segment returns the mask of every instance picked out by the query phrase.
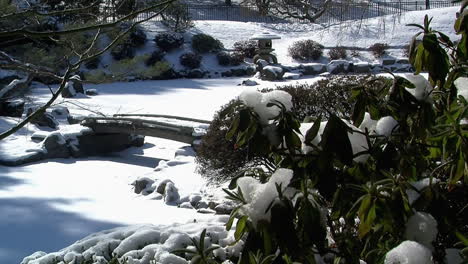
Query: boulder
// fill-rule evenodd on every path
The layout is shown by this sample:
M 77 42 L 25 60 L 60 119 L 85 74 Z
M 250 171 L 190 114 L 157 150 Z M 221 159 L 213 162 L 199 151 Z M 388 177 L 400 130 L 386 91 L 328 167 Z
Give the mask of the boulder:
M 398 59 L 397 58 L 396 63 L 401 64 L 409 64 L 409 60 L 406 58 L 400 58 L 402 59 Z
M 8 100 L 1 102 L 0 100 L 0 116 L 19 117 L 21 117 L 24 111 L 25 101 L 21 99 L 16 99 L 18 100 Z
M 177 204 L 180 198 L 180 196 L 178 190 L 175 186 L 173 182 L 167 182 L 165 186 L 165 190 L 163 196 L 164 196 L 164 200 L 166 204 L 171 205 Z
M 282 80 L 283 77 L 285 72 L 284 71 L 281 67 L 268 65 L 268 66 L 263 67 L 261 71 L 261 79 L 264 80 L 271 81 Z
M 303 74 L 304 75 L 317 75 L 323 73 L 327 71 L 327 67 L 325 64 L 317 63 L 310 63 L 308 64 L 304 64 L 300 66 L 298 70 L 300 70 Z
M 69 82 L 67 82 L 61 94 L 63 98 L 72 98 L 76 96 L 76 94 L 84 94 L 85 92 L 80 77 L 77 75 L 76 75 L 72 77 Z
M 49 127 L 55 129 L 57 128 L 59 123 L 57 121 L 53 115 L 49 113 L 45 112 L 41 114 L 40 114 L 34 118 L 31 122 L 33 124 L 44 127 Z M 31 109 L 28 109 L 27 113 L 28 117 L 34 110 L 30 108 Z
M 125 134 L 111 133 L 94 134 L 93 132 L 86 133 L 77 137 L 78 144 L 78 149 L 72 153 L 74 157 L 82 157 L 96 155 L 100 155 L 112 152 L 118 152 L 133 146 L 137 147 L 141 147 L 144 143 L 144 137 Z
M 98 95 L 98 91 L 95 89 L 87 89 L 86 91 L 85 89 L 85 94 L 89 96 L 94 96 Z
M 256 81 L 248 79 L 241 82 L 243 83 L 240 85 L 245 86 L 254 86 L 259 85 Z
M 134 181 L 131 185 L 135 186 L 134 187 L 134 192 L 137 194 L 139 194 L 146 189 L 151 186 L 154 182 L 155 181 L 148 178 L 144 177 L 146 178 L 141 178 Z
M 54 116 L 61 117 L 68 117 L 70 113 L 69 109 L 66 107 L 65 107 L 61 106 L 63 107 L 55 107 L 51 112 Z
M 214 209 L 217 215 L 218 214 L 222 214 L 229 215 L 234 210 L 235 206 L 230 205 L 226 203 L 221 203 L 223 204 L 216 205 Z
M 360 63 L 355 63 L 353 66 L 353 71 L 356 73 L 369 73 L 371 69 L 369 63 L 367 62 L 358 62 Z
M 0 99 L 3 98 L 10 97 L 13 95 L 17 95 L 22 94 L 28 89 L 30 84 L 32 80 L 32 76 L 28 76 L 21 79 L 16 79 L 12 80 L 9 84 L 3 87 L 0 86 Z
M 166 185 L 166 184 L 170 182 L 172 183 L 172 181 L 168 179 L 164 179 L 166 180 L 161 181 L 157 187 L 156 190 L 156 192 L 162 194 L 163 196 L 165 191 Z
M 194 209 L 194 207 L 188 202 L 184 202 L 180 204 L 179 207 L 181 208 L 190 209 Z
M 334 74 L 345 73 L 349 72 L 352 67 L 350 62 L 345 60 L 333 60 L 327 65 L 327 69 L 329 73 Z
M 382 59 L 382 65 L 391 65 L 395 64 L 396 60 L 397 59 L 391 58 L 386 58 Z
M 43 146 L 46 151 L 46 158 L 66 158 L 70 157 L 70 153 L 69 149 L 67 145 L 67 142 L 63 136 L 63 135 L 57 132 L 55 132 L 50 134 L 44 139 Z
M 246 69 L 240 68 L 236 68 L 238 69 L 231 69 L 232 76 L 239 77 L 246 76 L 247 74 L 247 73 Z

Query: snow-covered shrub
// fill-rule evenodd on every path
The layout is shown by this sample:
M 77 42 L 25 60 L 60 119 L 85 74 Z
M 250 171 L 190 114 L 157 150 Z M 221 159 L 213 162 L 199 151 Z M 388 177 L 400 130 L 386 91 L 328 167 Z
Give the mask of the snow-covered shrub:
M 340 46 L 336 46 L 336 47 L 331 48 L 328 53 L 328 57 L 329 56 L 331 60 L 344 59 L 346 59 L 347 55 L 347 51 L 345 47 Z
M 111 49 L 111 54 L 114 59 L 118 61 L 126 59 L 133 59 L 131 58 L 135 57 L 135 48 L 130 45 L 126 43 L 122 43 L 115 46 L 115 47 Z
M 197 68 L 200 66 L 202 58 L 202 56 L 198 54 L 192 52 L 188 52 L 183 54 L 179 57 L 180 64 L 188 68 L 192 69 Z
M 448 249 L 466 247 L 459 251 L 465 258 L 468 251 L 467 201 L 468 177 L 467 163 L 468 135 L 465 122 L 468 117 L 468 104 L 463 97 L 456 97 L 458 87 L 466 75 L 462 69 L 466 63 L 467 45 L 454 44 L 446 35 L 431 29 L 427 15 L 419 34 L 424 41 L 411 48 L 410 59 L 418 75 L 423 70 L 429 72 L 429 82 L 414 76 L 393 76 L 392 85 L 374 86 L 374 80 L 358 83 L 351 89 L 352 111 L 343 114 L 330 110 L 327 115 L 312 116 L 313 123 L 300 123 L 285 97 L 266 105 L 281 110 L 276 114 L 265 112 L 263 94 L 254 91 L 241 93 L 241 103 L 236 109 L 226 136 L 237 148 L 247 148 L 252 156 L 261 156 L 265 159 L 262 165 L 251 169 L 242 178 L 234 178 L 225 191 L 231 199 L 239 202 L 238 208 L 234 210 L 227 225 L 228 230 L 236 217 L 235 238 L 245 241 L 240 263 L 248 263 L 248 257 L 258 252 L 264 255 L 273 254 L 272 262 L 288 259 L 288 263 L 309 263 L 313 253 L 326 257 L 327 263 L 359 263 L 363 261 L 369 263 L 402 264 L 443 263 Z M 262 184 L 277 180 L 274 172 L 282 169 L 291 170 L 293 176 L 282 178 L 281 185 L 276 184 L 276 192 L 263 199 Z M 468 13 L 462 5 L 455 28 L 465 41 L 468 36 L 468 28 L 461 23 L 468 18 Z M 415 183 L 427 178 L 431 182 L 419 188 Z M 417 191 L 419 197 L 409 197 L 408 190 Z M 447 45 L 454 52 L 449 59 L 446 50 Z M 431 100 L 426 100 L 427 89 L 432 91 Z
M 142 79 L 168 79 L 172 76 L 168 75 L 172 70 L 172 68 L 170 64 L 166 61 L 159 61 L 148 67 L 145 69 L 143 69 L 139 75 Z
M 161 51 L 157 50 L 151 53 L 151 54 L 145 62 L 145 65 L 149 67 L 154 65 L 158 62 L 160 62 L 164 60 L 165 53 Z
M 89 71 L 85 72 L 84 75 L 84 80 L 91 83 L 102 83 L 111 82 L 114 80 L 113 79 L 112 75 L 108 73 L 101 69 L 96 69 L 98 70 Z
M 247 40 L 249 41 L 238 41 L 233 44 L 233 49 L 238 52 L 242 53 L 242 54 L 244 57 L 252 59 L 256 54 L 257 44 L 257 42 L 252 40 Z
M 315 41 L 308 39 L 304 40 L 295 41 L 291 46 L 288 47 L 288 51 L 289 55 L 294 59 L 299 60 L 309 61 L 307 60 L 315 60 L 319 59 L 322 55 L 324 46 Z
M 240 100 L 232 100 L 220 108 L 215 114 L 206 134 L 202 139 L 200 144 L 197 149 L 196 163 L 197 162 L 199 171 L 208 179 L 215 182 L 221 182 L 231 178 L 246 166 L 253 157 L 248 155 L 248 148 L 235 147 L 234 143 L 226 139 L 225 135 L 234 118 L 235 109 L 240 105 Z
M 388 49 L 388 44 L 384 43 L 375 43 L 369 47 L 369 49 L 376 58 L 380 58 L 385 54 L 387 49 Z
M 160 33 L 155 36 L 154 40 L 159 48 L 164 51 L 168 51 L 179 48 L 184 42 L 184 38 L 182 34 L 177 33 L 163 32 L 164 33 Z
M 214 52 L 218 51 L 224 48 L 223 44 L 217 39 L 209 35 L 201 33 L 197 34 L 192 37 L 192 46 L 193 50 L 199 53 L 203 53 Z
M 229 53 L 228 53 L 224 51 L 220 51 L 222 52 L 218 52 L 216 55 L 218 62 L 219 65 L 226 66 L 230 65 L 230 57 Z
M 383 77 L 367 76 L 335 75 L 311 84 L 296 84 L 281 86 L 278 89 L 285 91 L 292 95 L 292 99 L 294 107 L 294 113 L 299 120 L 303 120 L 309 116 L 322 116 L 327 117 L 332 112 L 340 116 L 349 116 L 352 112 L 355 100 L 351 97 L 352 92 L 352 88 L 361 85 L 372 91 L 376 91 L 387 88 L 391 86 L 391 80 Z M 265 89 L 264 91 L 269 91 L 269 89 Z
M 223 51 L 217 53 L 217 58 L 219 65 L 225 66 L 229 66 L 229 65 L 233 66 L 237 66 L 241 64 L 244 60 L 244 56 L 242 54 L 238 52 L 234 52 L 230 53 Z
M 244 53 L 236 52 L 231 52 L 230 55 L 230 65 L 235 66 L 237 66 L 243 63 L 245 58 L 246 57 L 242 54 Z

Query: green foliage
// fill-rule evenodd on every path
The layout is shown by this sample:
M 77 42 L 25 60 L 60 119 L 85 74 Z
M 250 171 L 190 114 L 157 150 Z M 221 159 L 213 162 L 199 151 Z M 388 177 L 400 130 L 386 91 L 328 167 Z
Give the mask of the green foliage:
M 203 53 L 214 52 L 218 51 L 224 48 L 223 44 L 217 39 L 216 39 L 209 35 L 201 33 L 197 34 L 192 37 L 192 46 L 193 50 L 199 53 Z
M 456 97 L 457 87 L 452 83 L 458 78 L 467 76 L 466 44 L 467 28 L 463 5 L 455 26 L 462 39 L 456 44 L 442 33 L 430 29 L 430 19 L 426 18 L 421 29 L 422 42 L 410 50 L 411 61 L 418 72 L 427 70 L 434 89 L 430 99 L 418 100 L 407 90 L 420 89 L 402 77 L 394 76 L 391 85 L 384 85 L 377 89 L 368 84 L 358 84 L 351 89 L 351 99 L 354 103 L 352 112 L 344 111 L 339 115 L 329 110 L 326 126 L 322 128 L 322 119 L 316 115 L 310 129 L 300 138 L 299 121 L 295 115 L 278 102 L 269 103 L 283 110 L 266 125 L 260 123 L 257 112 L 245 105 L 238 103 L 231 113 L 226 113 L 231 123 L 226 133 L 226 140 L 233 142 L 237 148 L 245 148 L 253 155 L 262 156 L 278 168 L 286 168 L 293 171 L 293 177 L 287 189 L 276 184 L 278 198 L 271 202 L 267 210 L 271 215 L 271 219 L 254 222 L 245 208 L 250 203 L 243 197 L 249 197 L 236 183 L 238 177 L 234 178 L 226 192 L 229 198 L 240 203 L 239 207 L 233 211 L 226 227 L 231 230 L 234 219 L 238 219 L 235 232 L 235 239 L 244 240 L 243 254 L 238 263 L 258 263 L 259 256 L 271 256 L 272 263 L 315 263 L 315 256 L 328 256 L 335 263 L 359 263 L 360 258 L 368 263 L 383 263 L 386 253 L 406 239 L 404 232 L 408 218 L 416 211 L 428 212 L 437 220 L 438 236 L 434 244 L 433 259 L 442 264 L 446 248 L 458 248 L 466 255 L 468 227 L 468 213 L 466 209 L 468 189 L 468 128 L 466 122 L 468 118 L 468 104 L 465 97 Z M 397 121 L 397 128 L 389 135 L 381 135 L 357 129 L 363 121 L 366 111 L 375 120 L 390 116 Z M 431 184 L 418 191 L 419 197 L 410 202 L 407 191 L 414 188 L 411 183 L 427 178 Z M 364 151 L 356 153 L 353 148 L 355 134 L 364 137 L 367 145 Z M 272 172 L 260 167 L 255 177 L 265 182 Z M 269 141 L 267 135 L 273 130 L 280 141 Z M 304 145 L 310 148 L 303 152 Z M 448 55 L 444 48 L 451 50 Z
M 244 57 L 252 59 L 256 54 L 257 44 L 257 42 L 252 40 L 248 40 L 250 41 L 238 41 L 233 44 L 233 47 L 235 51 L 242 53 Z
M 179 254 L 183 253 L 188 254 L 192 256 L 191 261 L 190 263 L 197 264 L 217 264 L 217 263 L 212 257 L 212 252 L 220 247 L 218 246 L 214 246 L 206 248 L 205 247 L 206 228 L 201 233 L 199 238 L 198 241 L 194 238 L 190 238 L 194 247 L 195 247 L 195 250 L 185 249 L 176 250 L 171 252 L 171 253 L 175 254 Z
M 319 59 L 322 55 L 324 46 L 315 41 L 308 39 L 306 40 L 300 40 L 295 42 L 288 48 L 288 52 L 289 54 L 293 59 L 306 61 L 311 60 L 315 60 Z
M 198 54 L 190 52 L 186 52 L 188 53 L 183 53 L 179 58 L 180 63 L 184 66 L 191 69 L 197 68 L 200 66 L 202 58 L 202 56 Z
M 184 40 L 183 35 L 176 33 L 163 32 L 156 35 L 154 40 L 159 48 L 164 51 L 169 51 L 173 49 L 179 48 L 184 42 Z

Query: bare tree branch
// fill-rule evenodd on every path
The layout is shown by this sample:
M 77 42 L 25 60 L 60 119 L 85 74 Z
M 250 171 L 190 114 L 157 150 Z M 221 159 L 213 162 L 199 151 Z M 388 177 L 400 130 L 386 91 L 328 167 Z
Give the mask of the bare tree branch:
M 80 65 L 85 62 L 93 59 L 103 54 L 117 44 L 123 37 L 134 29 L 138 25 L 150 20 L 159 15 L 167 8 L 169 4 L 176 0 L 168 0 L 163 2 L 141 9 L 123 17 L 114 22 L 82 27 L 76 29 L 59 31 L 59 35 L 63 35 L 86 31 L 97 30 L 91 43 L 86 50 L 78 55 L 78 59 L 75 63 L 69 64 L 63 76 L 56 75 L 52 70 L 42 67 L 22 62 L 8 55 L 8 54 L 0 50 L 0 68 L 21 70 L 27 72 L 40 75 L 45 75 L 61 81 L 59 88 L 54 92 L 48 102 L 36 110 L 19 123 L 6 131 L 0 134 L 0 140 L 1 140 L 13 134 L 29 123 L 49 108 L 59 96 L 66 86 L 73 72 L 79 69 Z M 133 22 L 132 25 L 122 32 L 116 37 L 104 48 L 95 53 L 91 54 L 93 47 L 95 46 L 103 28 L 110 28 L 115 26 L 122 22 L 132 19 L 142 13 L 148 12 L 159 7 L 163 7 L 158 12 L 139 21 Z M 28 32 L 33 34 L 27 36 L 47 36 L 52 34 L 56 35 L 58 33 L 53 31 L 51 32 Z M 12 32 L 0 32 L 0 36 L 5 33 L 3 36 L 12 36 L 7 34 Z

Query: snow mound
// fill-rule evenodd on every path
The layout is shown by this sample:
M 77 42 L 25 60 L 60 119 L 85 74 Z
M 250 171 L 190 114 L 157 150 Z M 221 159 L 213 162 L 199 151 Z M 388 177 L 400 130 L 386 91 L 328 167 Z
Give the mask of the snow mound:
M 456 79 L 454 83 L 457 88 L 457 96 L 463 96 L 467 101 L 468 99 L 468 77 L 458 77 L 460 78 Z
M 432 263 L 432 255 L 429 249 L 418 243 L 413 241 L 404 241 L 399 245 L 391 250 L 387 253 L 385 259 L 384 264 L 428 264 Z
M 226 231 L 224 226 L 228 219 L 228 216 L 217 216 L 208 220 L 168 226 L 142 225 L 137 225 L 112 229 L 93 234 L 58 252 L 51 253 L 37 252 L 28 257 L 24 258 L 21 264 L 41 264 L 64 263 L 106 263 L 113 258 L 117 258 L 121 263 L 144 264 L 148 264 L 152 261 L 157 261 L 154 263 L 181 264 L 185 264 L 189 263 L 190 255 L 185 258 L 170 253 L 177 249 L 183 249 L 191 246 L 191 237 L 199 237 L 204 228 L 208 231 L 205 243 L 207 247 L 214 245 L 221 246 L 217 251 L 218 255 L 226 257 L 239 252 L 242 247 L 242 243 L 230 245 L 234 241 L 233 232 Z
M 427 247 L 427 248 L 432 249 L 432 243 L 436 238 L 438 232 L 437 227 L 437 222 L 432 215 L 422 212 L 417 212 L 411 216 L 406 224 L 405 235 L 406 239 L 416 241 Z

